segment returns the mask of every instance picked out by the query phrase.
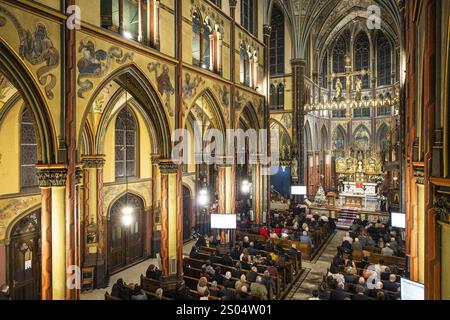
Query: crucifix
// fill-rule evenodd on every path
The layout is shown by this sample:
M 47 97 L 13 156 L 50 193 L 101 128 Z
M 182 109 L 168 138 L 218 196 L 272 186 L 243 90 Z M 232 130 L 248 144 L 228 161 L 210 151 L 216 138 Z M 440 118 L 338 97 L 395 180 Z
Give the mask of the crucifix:
M 342 92 L 342 88 L 343 86 L 339 78 L 345 77 L 346 79 L 345 98 L 347 107 L 347 117 L 350 117 L 350 104 L 351 92 L 353 85 L 353 81 L 354 77 L 357 77 L 356 82 L 356 96 L 357 100 L 361 99 L 362 82 L 361 78 L 367 75 L 370 75 L 370 70 L 364 70 L 354 71 L 351 63 L 351 57 L 348 53 L 345 56 L 345 72 L 341 73 L 332 73 L 327 76 L 327 78 L 332 80 L 338 78 L 335 85 L 336 97 L 337 103 L 344 99 Z

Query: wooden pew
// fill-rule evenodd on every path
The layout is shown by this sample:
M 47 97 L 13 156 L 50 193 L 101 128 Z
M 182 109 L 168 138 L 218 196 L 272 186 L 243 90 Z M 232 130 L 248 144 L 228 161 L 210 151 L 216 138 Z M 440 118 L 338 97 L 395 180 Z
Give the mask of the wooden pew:
M 123 300 L 117 297 L 115 297 L 111 295 L 107 292 L 105 292 L 105 300 L 119 301 Z
M 184 280 L 186 284 L 187 287 L 190 288 L 191 291 L 195 291 L 196 293 L 197 286 L 199 279 L 191 277 L 185 276 L 184 275 Z M 226 289 L 236 294 L 237 291 L 233 288 L 228 288 Z M 221 285 L 216 286 L 220 289 L 221 289 L 225 288 Z M 212 286 L 211 285 L 210 281 L 208 284 L 208 287 Z M 249 293 L 248 295 L 250 295 Z M 198 295 L 198 292 L 197 293 Z

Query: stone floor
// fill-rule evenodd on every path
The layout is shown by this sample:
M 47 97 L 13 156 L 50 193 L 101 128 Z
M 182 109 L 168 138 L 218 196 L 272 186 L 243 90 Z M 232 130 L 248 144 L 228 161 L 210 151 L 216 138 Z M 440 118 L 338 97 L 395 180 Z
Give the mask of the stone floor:
M 336 252 L 336 248 L 341 242 L 345 234 L 343 231 L 337 231 L 328 241 L 317 255 L 314 260 L 310 262 L 306 261 L 301 262 L 305 271 L 286 299 L 291 300 L 306 300 L 311 296 L 312 290 L 316 289 L 318 285 L 321 281 L 324 274 L 329 267 L 333 257 Z M 151 259 L 143 262 L 121 272 L 111 276 L 110 282 L 111 286 L 105 289 L 95 290 L 91 292 L 83 293 L 81 297 L 82 300 L 104 300 L 105 291 L 111 292 L 111 287 L 120 277 L 127 283 L 139 283 L 140 275 L 144 274 L 149 265 L 153 263 L 153 264 L 157 265 L 157 259 Z M 184 245 L 183 252 L 187 256 L 194 244 L 194 240 Z

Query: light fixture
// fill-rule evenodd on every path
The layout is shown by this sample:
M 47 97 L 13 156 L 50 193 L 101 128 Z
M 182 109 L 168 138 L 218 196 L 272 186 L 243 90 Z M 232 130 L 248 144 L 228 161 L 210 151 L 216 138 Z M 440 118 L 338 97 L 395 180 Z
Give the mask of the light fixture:
M 126 227 L 128 227 L 133 223 L 134 219 L 134 218 L 132 214 L 132 209 L 130 207 L 131 211 L 131 212 L 126 214 L 125 213 L 123 209 L 123 214 L 121 218 L 122 222 L 122 224 Z
M 131 215 L 133 212 L 133 208 L 129 206 L 125 206 L 122 210 L 123 215 Z
M 133 36 L 129 31 L 125 31 L 124 30 L 123 35 L 126 39 L 132 39 L 133 37 Z
M 199 191 L 198 204 L 203 207 L 207 206 L 209 201 L 209 198 L 207 189 L 205 188 L 206 189 L 202 189 Z
M 249 181 L 247 180 L 243 180 L 242 183 L 241 188 L 241 192 L 244 194 L 248 194 L 250 192 L 250 188 Z

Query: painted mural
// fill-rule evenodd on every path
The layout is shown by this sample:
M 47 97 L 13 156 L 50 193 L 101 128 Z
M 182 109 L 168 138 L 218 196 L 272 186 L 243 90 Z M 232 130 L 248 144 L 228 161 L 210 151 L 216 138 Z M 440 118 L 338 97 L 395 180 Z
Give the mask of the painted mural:
M 17 18 L 9 11 L 0 5 L 0 27 L 4 27 L 7 22 L 7 17 L 12 23 L 18 32 L 20 45 L 18 49 L 20 57 L 35 66 L 46 64 L 39 68 L 36 73 L 40 84 L 44 87 L 45 93 L 48 99 L 53 99 L 54 95 L 53 90 L 56 85 L 56 76 L 51 72 L 59 65 L 60 59 L 58 50 L 54 46 L 49 36 L 47 28 L 44 23 L 37 23 L 35 28 L 33 31 L 25 29 Z
M 192 79 L 190 74 L 186 72 L 185 77 L 183 84 L 183 99 L 187 100 L 191 99 L 197 94 L 197 90 L 199 86 L 205 83 L 205 80 L 201 77 L 197 75 Z
M 171 80 L 169 67 L 165 64 L 162 65 L 159 63 L 152 62 L 147 65 L 148 72 L 154 72 L 156 78 L 158 91 L 163 98 L 164 98 L 164 102 L 166 107 L 169 112 L 170 116 L 174 116 L 174 110 L 171 104 L 170 96 L 175 94 L 175 90 Z M 158 70 L 162 68 L 161 72 L 158 76 Z
M 77 83 L 79 87 L 78 93 L 78 97 L 84 99 L 84 94 L 92 90 L 94 86 L 92 81 L 88 80 L 94 78 L 100 78 L 105 76 L 109 72 L 111 65 L 114 61 L 118 64 L 123 64 L 129 60 L 133 60 L 134 56 L 134 53 L 124 53 L 123 50 L 116 46 L 112 46 L 106 51 L 102 49 L 97 49 L 96 46 L 95 41 L 91 39 L 80 40 L 78 51 L 82 55 L 77 62 L 77 66 L 79 74 L 78 76 Z

